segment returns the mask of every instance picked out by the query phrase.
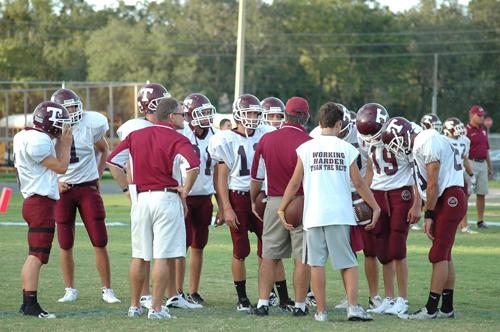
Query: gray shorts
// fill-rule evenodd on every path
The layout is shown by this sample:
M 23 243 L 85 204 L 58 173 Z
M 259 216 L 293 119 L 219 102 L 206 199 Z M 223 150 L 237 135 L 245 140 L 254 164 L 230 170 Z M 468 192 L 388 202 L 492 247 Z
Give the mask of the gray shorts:
M 340 270 L 358 266 L 357 259 L 351 247 L 350 234 L 350 225 L 331 225 L 327 226 L 309 228 L 305 233 L 306 250 L 304 250 L 303 261 L 311 266 L 325 266 L 327 258 L 330 257 L 334 270 Z
M 474 190 L 469 191 L 469 194 L 476 193 L 474 194 L 484 195 L 488 194 L 488 169 L 486 161 L 478 162 L 473 160 L 469 160 L 471 167 L 476 179 L 476 185 Z M 466 181 L 470 182 L 470 179 Z M 466 174 L 466 179 L 468 176 Z
M 266 208 L 264 214 L 263 232 L 262 236 L 263 248 L 262 257 L 268 259 L 278 259 L 294 257 L 295 258 L 301 259 L 303 250 L 303 230 L 302 225 L 290 231 L 284 228 L 277 213 L 282 197 L 268 197 Z

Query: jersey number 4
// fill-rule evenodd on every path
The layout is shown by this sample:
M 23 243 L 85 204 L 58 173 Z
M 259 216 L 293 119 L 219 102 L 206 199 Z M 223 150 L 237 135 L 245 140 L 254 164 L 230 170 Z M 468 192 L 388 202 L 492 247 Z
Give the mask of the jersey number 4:
M 205 166 L 205 172 L 204 170 L 205 175 L 210 176 L 211 174 L 211 166 L 212 160 L 210 155 L 208 151 L 208 146 L 206 149 L 207 158 Z M 201 161 L 201 153 L 199 148 L 198 145 L 193 144 L 193 146 L 197 154 Z

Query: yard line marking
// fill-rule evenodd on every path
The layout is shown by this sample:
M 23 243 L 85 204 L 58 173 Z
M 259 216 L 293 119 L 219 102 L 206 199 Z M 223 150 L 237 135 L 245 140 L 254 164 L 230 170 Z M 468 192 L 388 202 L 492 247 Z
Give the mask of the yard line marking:
M 27 226 L 26 222 L 0 222 L 0 226 Z M 118 221 L 116 222 L 106 222 L 106 226 L 109 227 L 119 227 L 128 226 L 129 224 L 124 222 L 120 222 Z M 85 225 L 81 222 L 77 222 L 76 225 L 79 226 L 83 226 Z

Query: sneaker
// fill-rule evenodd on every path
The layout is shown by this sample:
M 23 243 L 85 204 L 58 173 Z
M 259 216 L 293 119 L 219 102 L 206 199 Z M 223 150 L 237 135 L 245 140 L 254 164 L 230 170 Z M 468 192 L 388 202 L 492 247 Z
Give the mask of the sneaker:
M 379 314 L 381 314 L 385 313 L 385 311 L 391 307 L 391 299 L 387 297 L 386 297 L 379 306 L 376 307 L 372 309 L 373 308 L 368 309 L 368 312 Z
M 313 318 L 315 321 L 319 321 L 323 322 L 328 321 L 328 316 L 327 312 L 316 312 L 313 317 Z
M 23 313 L 23 315 L 30 316 L 34 316 L 40 318 L 47 319 L 51 319 L 56 318 L 56 316 L 45 311 L 41 308 L 38 302 L 34 303 L 36 304 L 26 305 L 25 305 Z
M 117 303 L 121 303 L 121 300 L 118 299 L 111 288 L 107 288 L 103 287 L 102 290 L 102 299 L 106 302 L 112 304 Z
M 76 301 L 76 300 L 78 297 L 78 292 L 76 289 L 72 288 L 65 288 L 65 293 L 63 297 L 57 300 L 61 303 L 67 302 L 71 302 Z
M 143 310 L 142 307 L 131 307 L 133 306 L 129 307 L 127 316 L 130 317 L 138 317 L 142 315 L 143 314 Z
M 438 311 L 437 311 L 433 314 L 428 314 L 427 309 L 428 308 L 424 307 L 423 308 L 419 310 L 412 314 L 399 314 L 398 317 L 402 319 L 419 320 L 426 320 L 435 319 L 437 316 Z
M 280 303 L 279 306 L 282 311 L 287 312 L 291 312 L 293 313 L 295 306 L 295 302 L 289 298 L 283 303 Z
M 148 308 L 146 309 L 151 309 L 152 307 L 152 296 L 150 295 L 145 295 L 140 297 L 140 303 L 141 307 Z
M 203 308 L 203 305 L 197 303 L 193 303 L 189 302 L 184 298 L 184 294 L 182 293 L 181 293 L 167 300 L 166 306 L 170 308 L 172 307 L 186 309 L 199 309 Z
M 310 293 L 309 291 L 306 297 L 306 305 L 310 307 L 316 307 L 317 305 L 317 303 L 313 292 L 311 291 Z
M 417 231 L 421 230 L 421 228 L 418 224 L 414 224 L 411 226 L 411 230 L 415 230 Z
M 162 306 L 160 311 L 156 311 L 153 309 L 149 309 L 148 314 L 148 319 L 157 320 L 163 320 L 172 319 L 176 317 L 171 316 L 168 309 L 164 306 Z
M 385 310 L 384 314 L 396 315 L 408 313 L 409 305 L 408 301 L 404 299 L 401 297 L 396 297 L 398 298 L 392 300 L 389 308 Z
M 252 309 L 252 307 L 249 299 L 247 298 L 240 298 L 237 304 L 237 311 L 251 313 Z
M 477 221 L 477 227 L 478 229 L 481 228 L 487 229 L 488 228 L 487 224 L 483 221 L 479 221 L 478 223 Z
M 253 314 L 257 316 L 268 316 L 269 314 L 269 306 L 263 305 L 263 306 L 256 308 L 253 310 Z
M 370 321 L 374 319 L 359 305 L 349 305 L 347 309 L 347 319 L 350 321 Z
M 335 306 L 335 309 L 346 310 L 348 307 L 348 302 L 346 298 L 341 301 L 343 302 L 341 302 Z
M 479 232 L 472 230 L 470 225 L 467 226 L 462 228 L 461 227 L 461 232 L 464 234 L 476 234 Z
M 379 295 L 375 295 L 377 296 L 371 297 L 369 298 L 368 305 L 369 309 L 374 309 L 378 307 L 382 304 L 383 300 L 382 299 Z M 346 310 L 348 305 L 347 300 L 347 299 L 345 300 L 346 304 Z
M 301 308 L 295 307 L 293 309 L 292 315 L 296 317 L 305 316 L 307 316 L 309 313 L 309 309 L 308 311 L 307 305 L 303 311 Z
M 275 307 L 279 305 L 279 299 L 277 295 L 273 292 L 271 292 L 269 296 L 269 305 Z
M 455 315 L 453 309 L 451 312 L 447 313 L 443 312 L 439 309 L 437 313 L 437 317 L 435 317 L 440 319 L 443 318 L 455 318 Z
M 199 304 L 203 306 L 206 304 L 204 299 L 203 299 L 199 293 L 195 292 L 196 293 L 188 294 L 187 296 L 187 300 L 192 303 L 197 304 Z

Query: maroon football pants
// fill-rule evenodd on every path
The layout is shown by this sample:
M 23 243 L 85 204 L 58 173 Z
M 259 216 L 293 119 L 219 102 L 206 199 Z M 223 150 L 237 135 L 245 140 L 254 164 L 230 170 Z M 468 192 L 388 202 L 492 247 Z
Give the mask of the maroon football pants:
M 204 249 L 208 241 L 209 231 L 209 227 L 211 223 L 213 211 L 213 205 L 211 199 L 213 195 L 204 195 L 202 196 L 188 196 L 186 200 L 188 211 L 185 221 L 186 229 L 186 246 L 196 249 Z

